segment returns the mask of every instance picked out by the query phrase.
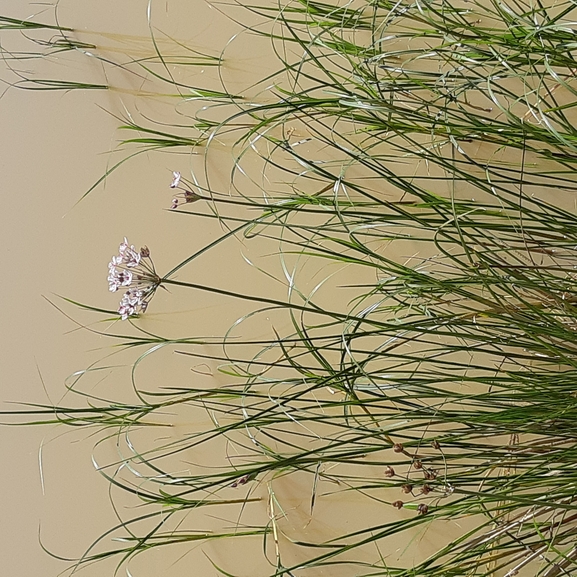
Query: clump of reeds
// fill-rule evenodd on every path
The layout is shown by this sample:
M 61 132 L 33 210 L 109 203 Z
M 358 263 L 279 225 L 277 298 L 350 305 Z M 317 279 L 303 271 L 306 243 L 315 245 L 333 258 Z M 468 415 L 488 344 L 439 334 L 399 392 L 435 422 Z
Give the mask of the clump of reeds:
M 147 503 L 151 511 L 120 522 L 116 531 L 126 533 L 123 545 L 85 554 L 78 565 L 114 555 L 122 563 L 154 546 L 260 535 L 272 567 L 267 575 L 314 575 L 319 568 L 353 576 L 541 575 L 548 577 L 576 574 L 577 490 L 575 475 L 577 420 L 577 232 L 575 163 L 577 159 L 574 5 L 515 2 L 362 2 L 339 5 L 305 0 L 284 5 L 246 7 L 270 24 L 252 29 L 269 36 L 279 61 L 279 70 L 265 81 L 271 86 L 255 104 L 231 98 L 232 111 L 217 123 L 198 116 L 198 136 L 206 144 L 220 134 L 235 134 L 231 192 L 212 189 L 209 178 L 175 176 L 174 217 L 211 218 L 225 229 L 219 240 L 197 250 L 158 279 L 154 288 L 212 292 L 244 302 L 243 317 L 221 340 L 185 336 L 174 340 L 145 331 L 135 318 L 133 335 L 120 335 L 122 346 L 145 348 L 134 366 L 156 349 L 169 346 L 181 354 L 212 363 L 229 379 L 217 387 L 165 382 L 155 390 L 142 390 L 133 379 L 140 402 L 130 406 L 110 402 L 86 408 L 38 407 L 30 410 L 69 424 L 114 427 L 123 443 L 123 459 L 136 481 L 102 471 L 112 483 Z M 285 297 L 235 291 L 235 286 L 211 286 L 174 277 L 200 255 L 238 237 L 264 240 L 277 251 L 281 272 L 272 273 L 286 288 Z M 307 476 L 311 518 L 324 500 L 337 507 L 350 495 L 372 505 L 374 513 L 362 527 L 317 539 L 289 535 L 289 515 L 274 489 Z M 236 504 L 251 508 L 269 502 L 269 522 L 201 536 L 168 526 L 167 517 L 186 524 L 199 507 Z M 210 415 L 207 426 L 166 442 L 138 448 L 130 438 L 145 424 L 170 424 L 168 411 Z M 453 523 L 451 537 L 442 538 L 434 554 L 419 555 L 419 530 Z M 267 337 L 234 336 L 253 317 L 270 315 L 285 321 L 282 331 L 269 324 Z M 176 473 L 176 462 L 204 446 L 216 458 L 186 474 Z M 392 538 L 417 551 L 409 562 L 379 553 Z M 265 179 L 236 184 L 256 155 Z M 223 575 L 236 575 L 233 565 L 219 569 Z

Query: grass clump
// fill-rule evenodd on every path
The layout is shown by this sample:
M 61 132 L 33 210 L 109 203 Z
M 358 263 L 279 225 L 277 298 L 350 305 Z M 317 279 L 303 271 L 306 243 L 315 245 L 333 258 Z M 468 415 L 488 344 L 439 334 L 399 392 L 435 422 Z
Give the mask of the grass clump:
M 228 142 L 234 156 L 228 191 L 213 188 L 208 167 L 176 181 L 175 218 L 211 218 L 222 230 L 221 236 L 156 278 L 158 286 L 194 296 L 204 291 L 242 302 L 241 318 L 222 338 L 168 337 L 149 331 L 140 317 L 130 320 L 134 333 L 116 335 L 122 347 L 145 349 L 133 364 L 132 381 L 138 400 L 132 406 L 101 399 L 87 407 L 31 407 L 26 413 L 41 421 L 102 427 L 116 438 L 123 457 L 100 469 L 110 483 L 144 503 L 148 511 L 120 521 L 114 531 L 123 535 L 123 546 L 106 548 L 104 536 L 74 566 L 113 556 L 120 565 L 154 547 L 212 539 L 261 538 L 270 576 L 327 574 L 356 576 L 572 575 L 577 573 L 576 417 L 577 243 L 574 164 L 576 157 L 574 3 L 433 2 L 360 2 L 341 4 L 303 1 L 274 6 L 244 6 L 261 19 L 250 31 L 270 38 L 279 67 L 262 81 L 258 98 L 235 98 L 224 86 L 215 104 L 196 111 L 195 137 L 128 124 L 145 136 L 126 141 L 158 149 L 210 147 L 217 139 Z M 262 270 L 282 288 L 279 296 L 186 280 L 187 264 L 238 239 L 274 248 L 278 263 Z M 136 377 L 140 362 L 166 347 L 220 370 L 221 381 L 210 386 L 168 383 L 145 389 Z M 298 515 L 287 503 L 298 488 L 312 525 L 326 504 L 346 512 L 346 498 L 368 513 L 350 529 L 336 522 L 330 531 L 295 531 Z M 187 532 L 204 506 L 242 506 L 234 531 L 224 525 L 210 533 Z M 145 435 L 146 425 L 170 425 L 178 414 L 205 415 L 204 424 L 161 443 Z M 190 451 L 203 449 L 213 458 L 176 473 Z M 265 521 L 244 523 L 244 513 L 267 505 Z M 430 551 L 419 543 L 438 526 L 440 537 Z M 405 556 L 384 554 L 393 541 L 409 551 Z M 264 327 L 257 339 L 247 336 L 258 318 Z M 233 567 L 217 567 L 222 575 L 237 575 Z M 214 93 L 197 95 L 212 104 Z M 109 319 L 112 311 L 93 309 Z

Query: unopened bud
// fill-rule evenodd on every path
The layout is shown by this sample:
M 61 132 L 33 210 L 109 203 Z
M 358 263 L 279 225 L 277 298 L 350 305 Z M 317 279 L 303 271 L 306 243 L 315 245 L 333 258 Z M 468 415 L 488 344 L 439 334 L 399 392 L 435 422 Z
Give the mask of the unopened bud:
M 191 191 L 187 190 L 184 194 L 186 204 L 187 203 L 191 203 L 196 201 L 200 199 L 201 197 L 197 194 Z

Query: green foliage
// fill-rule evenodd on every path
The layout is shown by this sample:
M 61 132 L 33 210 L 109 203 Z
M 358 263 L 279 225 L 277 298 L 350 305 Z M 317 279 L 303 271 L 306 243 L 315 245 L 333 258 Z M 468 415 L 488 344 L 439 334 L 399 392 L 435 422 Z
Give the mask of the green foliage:
M 140 405 L 123 405 L 100 399 L 88 408 L 40 407 L 23 412 L 39 421 L 102 427 L 124 438 L 147 424 L 170 425 L 167 411 L 194 410 L 210 415 L 212 427 L 125 457 L 148 489 L 108 475 L 108 481 L 141 499 L 151 510 L 148 519 L 164 511 L 178 519 L 197 507 L 251 501 L 252 488 L 244 499 L 229 499 L 230 487 L 268 486 L 289 475 L 308 475 L 312 483 L 311 509 L 331 492 L 357 493 L 382 508 L 384 521 L 323 541 L 293 541 L 307 561 L 286 565 L 279 546 L 269 576 L 307 575 L 316 568 L 348 565 L 351 576 L 541 575 L 545 577 L 577 574 L 577 496 L 576 492 L 577 376 L 577 227 L 574 166 L 576 160 L 574 3 L 567 2 L 548 8 L 537 2 L 359 2 L 340 5 L 303 0 L 273 7 L 246 6 L 271 26 L 252 30 L 269 36 L 279 62 L 278 71 L 262 81 L 269 89 L 263 102 L 199 89 L 195 96 L 228 111 L 218 123 L 199 112 L 194 125 L 160 130 L 125 123 L 143 136 L 124 141 L 151 149 L 209 146 L 215 138 L 234 135 L 233 196 L 212 189 L 209 182 L 183 179 L 184 200 L 174 212 L 215 220 L 229 232 L 183 261 L 162 278 L 161 286 L 190 292 L 205 291 L 240 300 L 253 307 L 227 335 L 209 342 L 221 352 L 205 352 L 198 337 L 172 339 L 144 332 L 133 319 L 134 334 L 117 337 L 122 347 L 146 348 L 133 367 L 162 347 L 171 347 L 190 358 L 215 362 L 228 382 L 208 388 L 172 383 L 153 391 L 141 390 L 132 371 Z M 174 276 L 198 256 L 238 237 L 274 244 L 284 274 L 270 273 L 288 286 L 286 299 L 178 280 Z M 384 547 L 392 536 L 414 535 L 414 529 L 460 519 L 475 519 L 474 526 L 440 546 L 436 553 L 409 566 L 367 556 L 367 546 Z M 162 522 L 138 535 L 135 528 L 143 518 L 135 516 L 114 529 L 127 531 L 129 545 L 99 553 L 87 552 L 78 565 L 116 554 L 120 564 L 152 547 L 207 537 L 165 531 Z M 191 474 L 177 474 L 162 465 L 166 457 L 184 457 L 192 448 L 221 453 L 224 441 L 240 455 Z M 256 339 L 233 337 L 238 327 L 264 312 L 285 319 L 291 328 Z M 248 192 L 239 181 L 248 159 L 257 156 L 274 183 Z M 267 543 L 276 542 L 279 519 L 272 513 L 269 523 L 250 530 L 227 531 L 209 537 L 230 539 L 258 535 Z M 409 514 L 395 517 L 396 507 Z

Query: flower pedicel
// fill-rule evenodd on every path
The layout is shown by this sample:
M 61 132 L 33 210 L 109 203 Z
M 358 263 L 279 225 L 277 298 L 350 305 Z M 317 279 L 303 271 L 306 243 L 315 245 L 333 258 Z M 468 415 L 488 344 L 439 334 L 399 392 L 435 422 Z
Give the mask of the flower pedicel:
M 148 248 L 144 247 L 137 251 L 133 245 L 129 245 L 126 236 L 119 247 L 119 254 L 113 257 L 108 266 L 109 272 L 108 276 L 109 290 L 114 293 L 122 287 L 127 288 L 120 302 L 118 311 L 123 321 L 130 316 L 146 311 L 149 302 L 160 283 L 160 278 L 156 273 Z
M 201 198 L 201 196 L 187 189 L 180 186 L 181 178 L 181 172 L 173 172 L 173 179 L 170 185 L 170 188 L 175 189 L 175 188 L 179 189 L 183 191 L 175 194 L 171 205 L 171 209 L 177 208 L 180 204 L 185 203 L 192 203 Z

